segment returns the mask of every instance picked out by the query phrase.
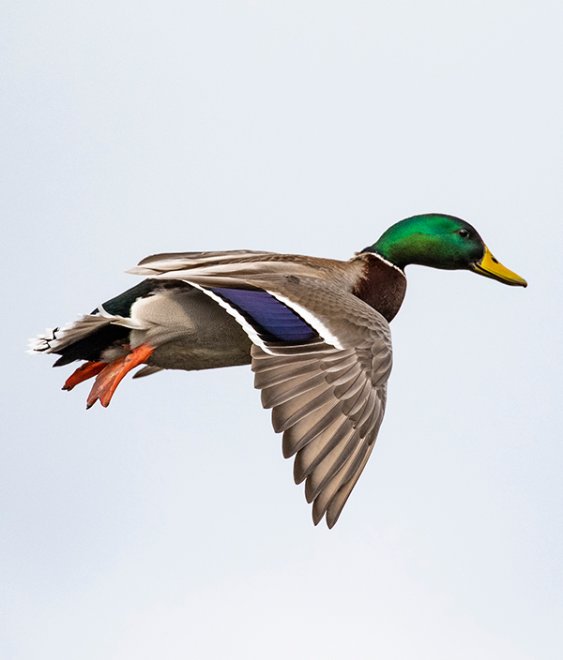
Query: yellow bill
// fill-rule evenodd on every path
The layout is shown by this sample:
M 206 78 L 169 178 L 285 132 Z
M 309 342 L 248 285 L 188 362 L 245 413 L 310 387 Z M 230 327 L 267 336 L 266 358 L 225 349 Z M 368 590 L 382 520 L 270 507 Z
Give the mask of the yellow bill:
M 485 245 L 485 251 L 481 260 L 472 265 L 472 270 L 477 273 L 497 280 L 508 285 L 515 286 L 527 286 L 526 280 L 504 266 L 493 256 L 489 249 Z

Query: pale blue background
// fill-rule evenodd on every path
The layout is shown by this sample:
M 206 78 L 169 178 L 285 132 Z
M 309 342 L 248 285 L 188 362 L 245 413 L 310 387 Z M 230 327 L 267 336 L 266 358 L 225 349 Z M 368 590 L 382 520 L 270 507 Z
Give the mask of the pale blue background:
M 562 118 L 563 6 L 560 1 L 392 2 L 176 2 L 5 0 L 1 10 L 1 206 L 3 263 L 0 558 L 1 660 L 137 660 L 201 658 L 552 660 L 563 658 L 562 313 Z M 70 369 L 50 370 L 51 359 L 24 355 L 26 337 L 72 318 L 138 281 L 123 271 L 151 252 L 245 247 L 346 258 L 376 239 L 394 220 L 429 209 L 455 213 L 474 223 L 499 259 L 530 280 L 528 290 L 514 289 L 468 274 L 410 268 L 407 301 L 393 325 L 395 356 L 387 414 L 375 452 L 336 529 L 313 528 L 301 488 L 295 486 L 247 368 L 201 373 L 168 373 L 121 385 L 110 408 L 85 411 L 85 386 L 69 394 L 59 391 Z

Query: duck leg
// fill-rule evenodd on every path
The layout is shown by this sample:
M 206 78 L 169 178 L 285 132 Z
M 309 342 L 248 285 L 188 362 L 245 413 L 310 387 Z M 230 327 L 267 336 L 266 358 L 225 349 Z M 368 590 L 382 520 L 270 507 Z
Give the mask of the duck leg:
M 65 382 L 62 389 L 68 391 L 72 390 L 75 386 L 84 381 L 95 376 L 103 369 L 107 366 L 107 362 L 97 361 L 88 361 L 75 370 Z
M 126 355 L 117 359 L 110 363 L 100 370 L 97 376 L 93 386 L 87 399 L 87 410 L 98 400 L 104 408 L 108 406 L 117 387 L 127 373 L 137 366 L 145 362 L 154 351 L 153 347 L 147 344 L 141 344 Z

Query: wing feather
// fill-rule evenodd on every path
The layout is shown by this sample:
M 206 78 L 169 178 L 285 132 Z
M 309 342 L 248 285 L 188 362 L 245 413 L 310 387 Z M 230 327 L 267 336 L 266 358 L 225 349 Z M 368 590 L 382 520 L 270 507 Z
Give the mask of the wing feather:
M 343 439 L 324 457 L 310 473 L 307 478 L 305 491 L 308 502 L 314 500 L 328 484 L 338 474 L 361 443 L 361 439 L 359 433 L 354 429 L 350 429 Z
M 273 408 L 272 417 L 273 426 L 276 432 L 284 431 L 314 411 L 327 405 L 334 405 L 334 401 L 332 393 L 324 382 L 303 395 L 292 398 Z
M 347 465 L 352 462 L 354 457 L 361 449 L 363 445 L 359 444 L 355 448 L 354 453 L 348 457 L 347 463 L 342 467 L 340 471 L 333 476 L 325 485 L 321 492 L 314 498 L 313 505 L 313 519 L 316 525 L 326 513 L 328 507 L 340 488 L 345 482 L 345 477 Z
M 332 528 L 336 523 L 348 498 L 362 473 L 373 449 L 373 443 L 366 448 L 366 452 L 362 458 L 360 464 L 356 467 L 352 476 L 344 483 L 340 487 L 333 497 L 326 509 L 326 519 L 328 527 Z
M 333 401 L 319 409 L 294 425 L 284 432 L 282 444 L 283 454 L 285 458 L 289 458 L 295 454 L 326 430 L 327 425 L 332 425 L 335 419 L 341 420 L 342 416 L 340 411 Z
M 262 388 L 261 393 L 261 399 L 264 408 L 270 408 L 280 405 L 325 383 L 324 377 L 322 373 L 311 373 L 309 372 L 282 382 Z
M 334 416 L 333 421 L 327 425 L 308 442 L 303 444 L 301 449 L 297 452 L 294 463 L 294 476 L 296 483 L 301 483 L 315 468 L 334 447 L 344 440 L 345 436 L 350 433 L 352 427 L 349 421 L 340 414 Z

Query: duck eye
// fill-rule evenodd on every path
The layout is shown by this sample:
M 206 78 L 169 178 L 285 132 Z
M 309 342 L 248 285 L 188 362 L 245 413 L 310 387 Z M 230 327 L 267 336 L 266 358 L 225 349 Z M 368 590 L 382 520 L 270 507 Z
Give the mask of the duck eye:
M 460 229 L 458 232 L 458 233 L 462 238 L 466 238 L 469 237 L 469 231 L 466 229 Z

